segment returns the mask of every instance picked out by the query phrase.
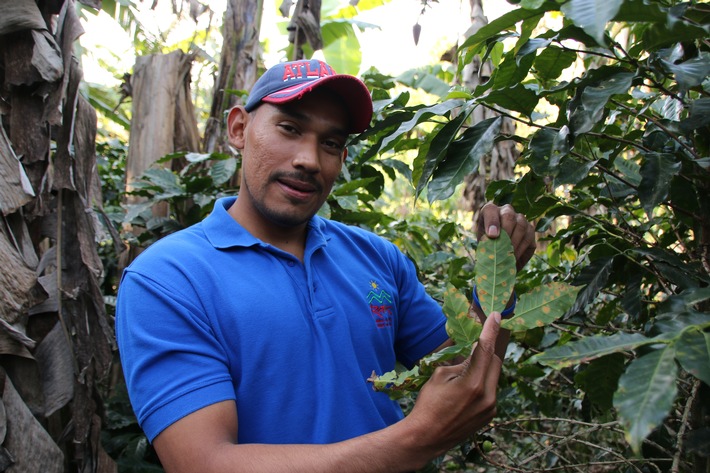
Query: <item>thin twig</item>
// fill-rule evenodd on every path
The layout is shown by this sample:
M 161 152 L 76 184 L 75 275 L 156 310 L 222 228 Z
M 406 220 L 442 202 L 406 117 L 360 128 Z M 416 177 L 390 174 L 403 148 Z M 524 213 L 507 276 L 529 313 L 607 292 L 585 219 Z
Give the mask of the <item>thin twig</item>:
M 695 150 L 682 140 L 674 133 L 670 130 L 658 120 L 656 118 L 641 112 L 640 115 L 650 121 L 657 126 L 675 141 L 679 144 L 695 159 L 699 159 L 700 157 Z M 631 107 L 616 100 L 612 99 L 610 101 L 616 105 L 624 109 L 633 114 L 639 113 Z
M 685 434 L 688 424 L 688 420 L 697 394 L 699 390 L 701 381 L 696 378 L 691 393 L 686 403 L 681 421 L 681 424 L 676 437 L 676 451 L 673 457 L 673 461 L 670 472 L 673 473 L 678 473 L 681 459 L 680 458 L 683 452 Z

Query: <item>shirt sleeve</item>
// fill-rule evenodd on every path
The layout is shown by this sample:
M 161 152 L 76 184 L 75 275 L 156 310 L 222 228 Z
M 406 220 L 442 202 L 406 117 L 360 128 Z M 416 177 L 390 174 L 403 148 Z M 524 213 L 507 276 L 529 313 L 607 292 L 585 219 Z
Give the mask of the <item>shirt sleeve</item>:
M 399 283 L 400 305 L 399 323 L 395 346 L 397 359 L 408 368 L 412 367 L 423 357 L 432 352 L 448 339 L 446 331 L 446 318 L 440 305 L 427 293 L 423 284 L 419 281 L 415 267 L 411 260 L 397 249 L 399 261 Z
M 125 270 L 120 286 L 116 310 L 116 333 L 120 356 L 129 396 L 138 421 L 151 442 L 165 428 L 187 415 L 213 403 L 236 398 L 224 349 L 213 333 L 208 319 L 198 304 L 199 299 L 186 281 L 164 279 L 159 282 L 147 275 L 129 269 Z M 160 274 L 159 270 L 150 274 Z

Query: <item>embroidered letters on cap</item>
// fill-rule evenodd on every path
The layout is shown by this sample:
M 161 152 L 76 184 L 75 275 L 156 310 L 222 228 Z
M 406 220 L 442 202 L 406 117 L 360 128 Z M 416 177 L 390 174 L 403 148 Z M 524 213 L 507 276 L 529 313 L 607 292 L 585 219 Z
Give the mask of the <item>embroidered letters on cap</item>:
M 293 79 L 310 78 L 315 78 L 336 75 L 335 71 L 331 67 L 324 63 L 319 61 L 317 70 L 312 70 L 313 61 L 301 61 L 292 63 L 285 64 L 283 76 L 283 81 L 286 82 Z

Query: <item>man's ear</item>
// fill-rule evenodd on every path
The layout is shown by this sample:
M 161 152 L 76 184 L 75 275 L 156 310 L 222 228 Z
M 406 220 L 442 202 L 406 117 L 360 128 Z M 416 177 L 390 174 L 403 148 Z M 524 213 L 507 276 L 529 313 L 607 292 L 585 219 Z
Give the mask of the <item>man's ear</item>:
M 249 117 L 249 113 L 245 110 L 243 106 L 239 105 L 232 108 L 228 114 L 227 123 L 227 127 L 229 142 L 236 148 L 240 150 L 244 148 L 244 142 L 245 130 Z

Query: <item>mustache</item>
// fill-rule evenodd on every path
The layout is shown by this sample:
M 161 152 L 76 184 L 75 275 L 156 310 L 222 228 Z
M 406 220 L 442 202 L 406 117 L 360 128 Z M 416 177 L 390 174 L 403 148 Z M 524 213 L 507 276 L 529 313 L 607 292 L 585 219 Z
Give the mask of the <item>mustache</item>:
M 323 192 L 323 187 L 321 183 L 319 183 L 311 174 L 295 171 L 275 171 L 270 177 L 270 181 L 274 182 L 281 180 L 302 182 L 303 183 L 314 188 L 318 192 Z

